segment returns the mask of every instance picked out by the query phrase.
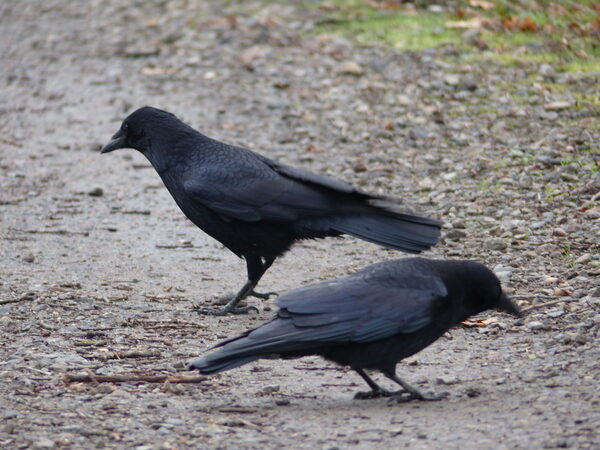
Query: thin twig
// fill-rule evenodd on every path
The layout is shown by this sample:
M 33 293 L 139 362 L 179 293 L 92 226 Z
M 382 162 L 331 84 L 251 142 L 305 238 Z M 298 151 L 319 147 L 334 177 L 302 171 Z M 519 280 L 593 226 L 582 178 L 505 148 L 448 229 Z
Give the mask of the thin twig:
M 102 354 L 95 356 L 98 359 L 104 361 L 112 359 L 140 358 L 154 357 L 161 356 L 161 354 L 159 351 L 151 350 L 131 350 L 123 352 L 113 352 L 106 354 Z
M 228 413 L 247 414 L 252 414 L 257 412 L 258 410 L 257 408 L 253 408 L 233 407 L 223 407 L 225 408 L 221 408 L 217 411 L 224 413 Z
M 86 374 L 85 376 L 90 379 L 90 383 L 91 382 L 95 385 L 99 385 L 100 382 L 98 381 L 96 376 L 89 370 L 86 370 Z
M 27 197 L 21 197 L 23 198 L 19 198 L 7 200 L 0 200 L 0 205 L 15 205 L 27 200 L 29 198 Z
M 35 295 L 27 294 L 24 295 L 18 298 L 12 299 L 6 299 L 0 300 L 0 305 L 8 304 L 13 303 L 17 303 L 23 301 L 31 301 L 35 299 Z
M 21 232 L 31 234 L 48 234 L 71 235 L 76 235 L 89 236 L 89 232 L 85 231 L 80 231 L 58 230 L 25 230 L 14 228 L 8 228 L 13 231 Z
M 527 308 L 522 308 L 522 312 L 525 313 L 532 310 L 539 309 L 550 306 L 556 305 L 556 304 L 565 302 L 568 300 L 562 299 L 558 299 L 560 300 L 556 300 L 544 303 L 537 304 L 526 307 Z
M 63 379 L 66 383 L 77 382 L 105 383 L 147 382 L 145 383 L 162 383 L 166 382 L 173 383 L 200 383 L 208 379 L 204 376 L 180 376 L 158 375 L 122 375 L 104 376 L 96 375 L 92 376 L 85 374 L 78 374 L 74 375 L 68 374 L 63 377 Z

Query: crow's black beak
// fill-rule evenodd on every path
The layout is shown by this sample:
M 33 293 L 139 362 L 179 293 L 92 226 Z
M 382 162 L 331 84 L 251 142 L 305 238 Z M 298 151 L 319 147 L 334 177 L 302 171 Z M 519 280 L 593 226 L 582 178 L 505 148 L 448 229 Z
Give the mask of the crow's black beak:
M 125 147 L 126 141 L 126 136 L 121 129 L 118 132 L 114 134 L 109 142 L 103 146 L 100 152 L 102 154 L 110 152 Z
M 512 300 L 504 293 L 502 293 L 500 300 L 497 306 L 497 309 L 519 317 L 523 317 L 523 313 L 517 304 Z

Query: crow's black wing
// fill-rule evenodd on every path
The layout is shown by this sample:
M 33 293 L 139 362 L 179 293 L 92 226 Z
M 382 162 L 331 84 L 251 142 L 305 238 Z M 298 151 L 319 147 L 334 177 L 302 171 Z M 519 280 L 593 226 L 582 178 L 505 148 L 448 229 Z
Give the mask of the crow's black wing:
M 309 216 L 317 216 L 330 213 L 335 210 L 339 211 L 344 206 L 335 201 L 335 197 L 326 193 L 325 187 L 343 193 L 352 187 L 340 182 L 303 171 L 295 171 L 307 179 L 312 177 L 311 182 L 304 182 L 300 176 L 294 179 L 273 168 L 261 159 L 257 159 L 250 164 L 213 165 L 200 167 L 184 180 L 184 188 L 188 197 L 221 215 L 238 220 L 253 222 L 262 220 L 275 221 L 294 221 Z M 321 188 L 317 187 L 316 180 L 321 180 Z M 289 173 L 296 169 L 286 168 Z
M 393 277 L 367 277 L 357 274 L 349 277 L 324 282 L 291 291 L 279 297 L 276 302 L 281 309 L 279 315 L 283 318 L 289 318 L 304 340 L 313 340 L 327 342 L 349 342 L 364 343 L 386 338 L 399 333 L 410 333 L 422 328 L 430 323 L 432 305 L 447 295 L 446 287 L 439 278 L 434 276 L 413 274 Z
M 318 186 L 342 193 L 351 194 L 355 194 L 367 198 L 376 198 L 361 191 L 351 185 L 333 178 L 290 166 L 288 166 L 258 155 L 261 160 L 275 171 L 284 177 Z

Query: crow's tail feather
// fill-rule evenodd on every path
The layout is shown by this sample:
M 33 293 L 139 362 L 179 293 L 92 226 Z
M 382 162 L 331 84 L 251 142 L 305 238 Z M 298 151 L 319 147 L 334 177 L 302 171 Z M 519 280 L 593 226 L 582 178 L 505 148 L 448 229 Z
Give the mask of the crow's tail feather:
M 293 325 L 290 320 L 275 320 L 242 335 L 223 342 L 217 345 L 214 351 L 196 360 L 187 366 L 189 370 L 197 370 L 203 374 L 212 374 L 238 367 L 261 358 L 266 358 L 299 352 L 306 348 L 307 344 L 295 339 L 299 332 Z
M 435 220 L 407 214 L 388 211 L 375 210 L 375 212 L 357 215 L 339 216 L 331 220 L 331 228 L 339 231 L 382 246 L 411 253 L 419 253 L 436 244 L 440 237 L 442 222 Z
M 342 233 L 348 234 L 384 247 L 395 249 L 411 253 L 419 253 L 436 244 L 440 237 L 440 230 L 443 222 L 406 213 L 394 211 L 390 206 L 395 206 L 391 202 L 382 200 L 380 205 L 378 200 L 370 205 L 362 205 L 359 211 L 355 211 L 348 213 L 336 213 L 326 216 L 306 218 L 299 224 L 301 229 L 310 230 L 316 234 L 320 232 L 324 235 L 338 235 Z

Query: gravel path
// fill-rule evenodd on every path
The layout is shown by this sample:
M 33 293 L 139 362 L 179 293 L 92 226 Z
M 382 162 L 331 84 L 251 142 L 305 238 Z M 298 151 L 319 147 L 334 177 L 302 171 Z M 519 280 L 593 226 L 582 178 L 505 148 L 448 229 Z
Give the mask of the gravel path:
M 24 0 L 0 4 L 0 186 L 0 447 L 7 448 L 386 448 L 600 448 L 600 205 L 600 111 L 584 97 L 598 91 L 598 74 L 557 73 L 548 65 L 501 66 L 493 61 L 466 60 L 452 48 L 406 53 L 387 48 L 359 46 L 345 39 L 311 32 L 323 12 L 267 2 L 75 0 L 61 1 Z M 365 388 L 357 375 L 316 358 L 287 361 L 263 361 L 192 384 L 164 383 L 64 383 L 64 374 L 85 373 L 96 375 L 149 374 L 182 375 L 183 364 L 222 339 L 270 318 L 270 302 L 250 300 L 261 312 L 242 317 L 201 317 L 189 312 L 194 305 L 209 304 L 220 294 L 237 289 L 245 276 L 245 264 L 186 221 L 143 156 L 128 150 L 100 157 L 98 150 L 130 111 L 145 104 L 168 109 L 211 137 L 254 149 L 280 161 L 337 177 L 373 192 L 394 194 L 424 213 L 439 216 L 447 223 L 444 240 L 427 257 L 475 259 L 493 268 L 530 314 L 521 322 L 500 314 L 481 316 L 400 365 L 398 373 L 424 389 L 450 392 L 449 399 L 434 403 L 353 400 L 353 393 Z M 370 263 L 403 255 L 348 238 L 300 243 L 274 266 L 261 281 L 261 289 L 281 291 L 351 272 Z

